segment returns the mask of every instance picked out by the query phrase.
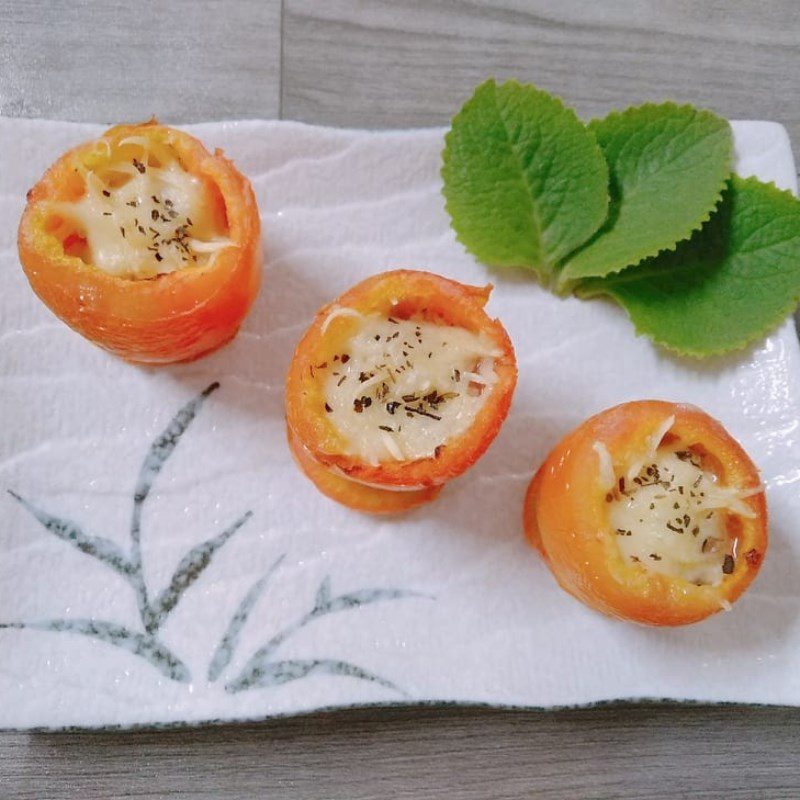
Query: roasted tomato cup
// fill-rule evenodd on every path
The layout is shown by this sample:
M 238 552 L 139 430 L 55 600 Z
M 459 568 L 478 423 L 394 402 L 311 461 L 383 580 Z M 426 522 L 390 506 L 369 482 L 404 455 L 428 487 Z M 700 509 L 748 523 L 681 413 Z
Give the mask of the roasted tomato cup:
M 259 214 L 251 185 L 219 151 L 210 154 L 199 141 L 187 134 L 154 122 L 113 127 L 97 140 L 78 146 L 61 157 L 29 193 L 18 234 L 19 257 L 32 288 L 53 313 L 90 341 L 129 361 L 154 364 L 192 360 L 222 345 L 235 335 L 259 289 L 261 251 Z
M 492 287 L 472 287 L 426 272 L 399 270 L 370 277 L 321 309 L 297 347 L 287 376 L 286 409 L 289 445 L 300 467 L 322 493 L 353 509 L 374 513 L 398 513 L 434 499 L 444 484 L 473 465 L 495 438 L 508 412 L 518 375 L 513 347 L 503 326 L 483 311 Z
M 528 539 L 541 553 L 561 587 L 587 605 L 613 617 L 651 625 L 673 626 L 696 622 L 731 606 L 756 577 L 767 548 L 768 528 L 766 500 L 757 469 L 743 449 L 718 422 L 696 407 L 659 401 L 637 401 L 611 408 L 587 420 L 558 444 L 538 470 L 527 492 L 523 520 Z

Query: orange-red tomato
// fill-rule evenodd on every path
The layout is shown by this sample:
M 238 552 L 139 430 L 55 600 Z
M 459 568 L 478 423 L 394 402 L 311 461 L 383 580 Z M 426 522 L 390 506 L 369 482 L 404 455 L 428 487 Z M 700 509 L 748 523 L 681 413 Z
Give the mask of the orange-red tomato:
M 366 513 L 381 514 L 394 514 L 410 510 L 433 500 L 442 490 L 443 486 L 431 486 L 420 490 L 390 491 L 374 486 L 363 484 L 336 473 L 334 469 L 324 466 L 310 455 L 308 451 L 291 431 L 287 429 L 288 443 L 293 456 L 304 473 L 324 495 L 352 509 Z
M 192 135 L 152 122 L 136 125 L 119 125 L 108 130 L 100 139 L 71 149 L 55 162 L 29 193 L 19 229 L 18 244 L 21 263 L 34 291 L 57 316 L 90 341 L 131 362 L 162 364 L 194 359 L 228 342 L 236 333 L 258 291 L 260 280 L 260 220 L 251 184 L 219 150 L 212 155 Z M 115 275 L 87 262 L 85 234 L 62 224 L 55 204 L 79 202 L 87 191 L 85 171 L 109 167 L 112 150 L 118 153 L 122 141 L 132 137 L 150 141 L 175 153 L 183 170 L 200 180 L 208 206 L 207 212 L 218 219 L 231 243 L 206 263 L 146 278 Z M 149 218 L 136 222 L 147 226 Z
M 518 372 L 512 344 L 501 323 L 489 317 L 484 310 L 492 287 L 471 287 L 427 272 L 399 270 L 370 277 L 321 309 L 298 345 L 289 370 L 286 387 L 286 410 L 290 447 L 304 471 L 324 494 L 355 509 L 376 513 L 390 513 L 410 508 L 433 499 L 446 482 L 464 472 L 483 454 L 497 434 L 509 410 Z M 362 314 L 379 314 L 400 320 L 413 319 L 462 328 L 474 333 L 483 333 L 501 355 L 494 359 L 495 384 L 467 430 L 438 449 L 435 456 L 410 460 L 386 460 L 376 464 L 350 453 L 325 410 L 324 380 L 314 366 L 332 361 L 352 332 L 352 317 L 339 316 L 326 325 L 334 309 L 352 309 Z
M 524 527 L 529 541 L 540 551 L 561 587 L 586 604 L 608 615 L 645 624 L 674 626 L 699 621 L 733 604 L 756 577 L 767 548 L 768 532 L 767 505 L 757 469 L 743 449 L 717 421 L 693 406 L 657 401 L 640 401 L 622 404 L 590 418 L 562 440 L 542 464 L 529 487 L 524 506 Z M 610 497 L 595 444 L 605 446 L 615 466 L 629 464 L 641 453 L 643 444 L 671 416 L 675 420 L 661 441 L 690 452 L 721 485 L 741 489 L 742 502 L 751 510 L 747 516 L 727 512 L 724 519 L 731 552 L 735 555 L 718 585 L 698 585 L 681 577 L 659 573 L 623 557 L 616 533 L 609 520 Z

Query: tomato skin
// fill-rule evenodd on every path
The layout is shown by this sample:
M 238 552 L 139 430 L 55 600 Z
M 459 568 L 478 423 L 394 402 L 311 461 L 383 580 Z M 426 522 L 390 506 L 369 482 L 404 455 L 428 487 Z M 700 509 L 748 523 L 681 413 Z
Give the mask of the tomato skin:
M 121 125 L 110 129 L 98 140 L 71 149 L 55 162 L 31 191 L 18 230 L 19 257 L 32 289 L 54 314 L 91 342 L 130 362 L 148 364 L 165 364 L 193 360 L 232 340 L 258 293 L 261 277 L 260 219 L 251 184 L 219 150 L 211 155 L 198 140 L 185 133 L 152 121 L 137 125 Z M 188 268 L 146 279 L 133 279 L 111 275 L 71 255 L 45 231 L 48 201 L 77 201 L 86 189 L 75 169 L 76 162 L 96 157 L 99 142 L 115 143 L 130 136 L 145 136 L 170 145 L 177 153 L 185 169 L 213 186 L 228 224 L 230 238 L 236 246 L 222 250 L 210 265 Z
M 418 490 L 410 490 L 400 491 L 369 486 L 339 475 L 313 459 L 309 453 L 287 427 L 287 436 L 290 450 L 296 462 L 304 473 L 324 495 L 354 510 L 366 513 L 385 515 L 396 514 L 411 510 L 435 499 L 444 486 L 433 486 Z
M 402 490 L 392 493 L 409 495 L 405 501 L 391 500 L 386 507 L 423 499 L 432 500 L 446 482 L 461 474 L 479 459 L 497 435 L 508 413 L 517 379 L 516 359 L 511 341 L 500 322 L 489 317 L 484 310 L 492 287 L 473 287 L 427 272 L 397 269 L 368 278 L 322 308 L 297 346 L 287 377 L 286 392 L 286 412 L 289 440 L 322 469 L 332 470 L 338 479 L 356 484 L 351 498 L 341 485 L 334 499 L 354 508 L 366 502 L 363 488 Z M 493 363 L 497 381 L 471 426 L 456 440 L 448 443 L 436 456 L 406 461 L 384 462 L 376 465 L 345 453 L 345 445 L 325 414 L 322 384 L 313 373 L 312 366 L 332 359 L 348 336 L 352 325 L 343 315 L 326 325 L 329 317 L 336 308 L 351 308 L 365 314 L 380 313 L 406 319 L 421 314 L 429 321 L 462 327 L 476 333 L 485 333 L 501 354 Z M 379 514 L 378 503 L 370 502 L 372 511 Z M 328 483 L 323 492 L 332 495 Z M 315 468 L 310 477 L 320 474 Z
M 594 445 L 597 441 L 605 445 L 616 464 L 630 463 L 645 441 L 671 415 L 676 419 L 667 436 L 678 439 L 682 447 L 702 449 L 708 466 L 724 484 L 755 491 L 761 487 L 758 470 L 738 442 L 717 421 L 695 406 L 652 400 L 625 403 L 595 415 L 565 437 L 549 454 L 529 485 L 522 515 L 527 540 L 541 553 L 562 589 L 591 607 L 613 617 L 655 626 L 675 626 L 699 621 L 734 603 L 754 580 L 764 559 L 768 542 L 768 515 L 764 489 L 743 499 L 755 514 L 752 519 L 736 516 L 737 557 L 733 573 L 726 575 L 718 586 L 698 586 L 680 578 L 652 572 L 624 560 L 609 524 L 606 498 L 607 487 L 602 486 L 599 461 Z

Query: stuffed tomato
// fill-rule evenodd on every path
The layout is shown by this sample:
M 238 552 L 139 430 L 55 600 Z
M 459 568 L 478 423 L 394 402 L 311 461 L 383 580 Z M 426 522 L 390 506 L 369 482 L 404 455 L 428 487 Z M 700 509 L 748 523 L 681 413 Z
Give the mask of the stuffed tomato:
M 19 257 L 32 288 L 54 314 L 95 344 L 130 361 L 156 364 L 190 360 L 219 347 L 234 336 L 258 292 L 260 280 L 260 220 L 251 184 L 220 151 L 210 154 L 199 141 L 187 134 L 154 122 L 113 127 L 97 140 L 79 146 L 63 155 L 31 190 L 18 232 Z
M 426 272 L 399 270 L 370 277 L 321 309 L 297 347 L 289 371 L 286 388 L 286 410 L 289 445 L 303 471 L 324 494 L 352 508 L 373 513 L 393 513 L 409 509 L 433 499 L 445 483 L 472 466 L 495 438 L 508 412 L 518 372 L 512 343 L 501 323 L 489 317 L 484 309 L 492 287 L 472 287 Z
M 767 549 L 767 506 L 758 471 L 744 450 L 717 421 L 693 406 L 657 401 L 637 401 L 611 408 L 587 420 L 558 444 L 538 470 L 527 492 L 523 520 L 528 539 L 542 554 L 561 587 L 591 607 L 614 617 L 652 625 L 679 625 L 699 621 L 723 609 L 729 609 L 755 578 Z

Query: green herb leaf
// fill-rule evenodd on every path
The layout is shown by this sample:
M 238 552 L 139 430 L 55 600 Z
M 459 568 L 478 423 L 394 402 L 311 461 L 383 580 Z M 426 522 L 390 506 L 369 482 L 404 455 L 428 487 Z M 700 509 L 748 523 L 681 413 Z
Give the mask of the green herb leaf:
M 560 261 L 591 237 L 606 218 L 608 202 L 608 169 L 596 141 L 574 113 L 556 98 L 533 86 L 510 81 L 498 86 L 492 79 L 479 86 L 452 122 L 443 155 L 444 197 L 458 239 L 480 261 L 497 266 L 521 266 L 535 269 L 546 278 Z
M 727 121 L 710 112 L 671 103 L 641 105 L 590 123 L 589 128 L 596 136 L 608 162 L 611 176 L 611 207 L 608 221 L 589 243 L 570 259 L 558 277 L 561 285 L 587 277 L 602 277 L 638 263 L 686 239 L 706 221 L 717 204 L 730 173 L 733 153 L 731 129 Z
M 718 211 L 707 224 L 688 241 L 680 244 L 674 252 L 667 252 L 616 275 L 586 281 L 577 292 L 584 297 L 604 293 L 613 297 L 626 309 L 637 329 L 660 344 L 681 354 L 702 357 L 739 349 L 761 337 L 789 314 L 800 300 L 800 202 L 789 193 L 752 178 L 744 179 L 734 176 Z

